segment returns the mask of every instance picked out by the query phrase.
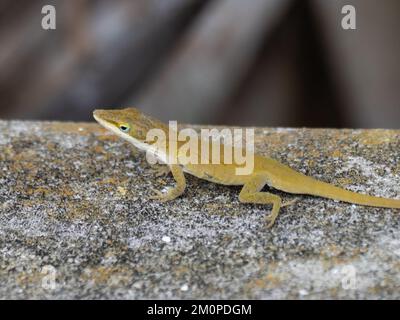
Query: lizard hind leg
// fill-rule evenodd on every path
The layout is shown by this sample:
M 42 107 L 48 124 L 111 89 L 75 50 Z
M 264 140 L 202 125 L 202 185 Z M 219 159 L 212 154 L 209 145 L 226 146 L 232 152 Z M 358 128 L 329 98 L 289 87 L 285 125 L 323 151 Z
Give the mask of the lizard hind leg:
M 265 192 L 260 192 L 268 180 L 265 176 L 261 175 L 256 175 L 249 180 L 243 187 L 239 195 L 239 201 L 245 203 L 267 204 L 271 204 L 273 205 L 271 213 L 267 217 L 266 215 L 267 228 L 272 227 L 275 221 L 279 214 L 280 209 L 282 206 L 282 201 L 280 197 L 271 193 Z

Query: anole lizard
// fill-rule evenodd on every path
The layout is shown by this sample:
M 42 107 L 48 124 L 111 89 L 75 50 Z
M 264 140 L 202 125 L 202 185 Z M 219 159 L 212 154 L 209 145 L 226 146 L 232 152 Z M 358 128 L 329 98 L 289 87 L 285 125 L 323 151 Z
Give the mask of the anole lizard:
M 245 203 L 272 204 L 272 211 L 266 218 L 269 228 L 273 225 L 283 204 L 281 198 L 274 194 L 261 191 L 265 185 L 292 194 L 301 194 L 317 196 L 361 205 L 391 208 L 400 208 L 400 200 L 376 197 L 349 191 L 302 174 L 273 159 L 254 154 L 254 167 L 251 173 L 246 175 L 237 175 L 235 169 L 238 167 L 234 164 L 180 164 L 179 159 L 181 155 L 177 154 L 178 164 L 169 164 L 166 155 L 154 152 L 156 157 L 169 166 L 176 184 L 165 193 L 156 190 L 157 195 L 151 198 L 166 201 L 172 200 L 182 195 L 186 187 L 185 172 L 202 179 L 225 185 L 244 185 L 239 195 L 239 201 Z M 144 151 L 152 151 L 152 145 L 146 139 L 147 132 L 152 129 L 160 129 L 168 133 L 168 126 L 158 120 L 146 115 L 134 108 L 113 110 L 95 110 L 93 114 L 95 119 L 104 127 L 131 143 L 138 148 Z M 167 147 L 170 142 L 166 141 Z

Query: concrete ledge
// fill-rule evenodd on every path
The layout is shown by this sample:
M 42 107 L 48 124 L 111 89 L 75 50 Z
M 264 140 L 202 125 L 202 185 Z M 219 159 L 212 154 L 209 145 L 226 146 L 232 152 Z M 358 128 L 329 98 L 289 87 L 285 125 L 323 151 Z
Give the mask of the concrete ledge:
M 400 298 L 400 229 L 399 210 L 370 208 L 304 196 L 295 205 L 284 208 L 273 230 L 263 229 L 263 218 L 269 206 L 239 204 L 237 197 L 240 188 L 220 186 L 189 177 L 187 191 L 183 197 L 165 204 L 146 200 L 152 188 L 160 189 L 173 182 L 172 177 L 156 178 L 154 170 L 134 148 L 92 123 L 0 122 L 0 298 L 121 298 L 125 299 L 206 298 L 300 299 L 331 298 Z M 271 156 L 304 173 L 352 190 L 400 199 L 400 131 L 384 130 L 256 129 L 256 131 L 256 145 L 259 153 Z M 287 201 L 294 196 L 279 193 Z

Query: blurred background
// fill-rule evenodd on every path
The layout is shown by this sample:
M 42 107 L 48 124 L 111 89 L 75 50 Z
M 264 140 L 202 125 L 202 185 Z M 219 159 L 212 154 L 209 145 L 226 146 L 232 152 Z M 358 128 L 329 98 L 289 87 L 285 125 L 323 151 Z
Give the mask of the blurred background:
M 92 110 L 98 108 L 135 106 L 161 119 L 196 124 L 224 124 L 231 125 L 388 128 L 400 128 L 400 1 L 396 0 L 116 0 L 74 0 L 44 1 L 0 0 L 0 119 L 26 119 L 92 121 Z M 41 7 L 47 4 L 55 5 L 56 11 L 56 30 L 43 30 L 41 24 L 43 16 Z M 356 10 L 356 30 L 343 30 L 342 25 L 342 6 L 352 4 Z

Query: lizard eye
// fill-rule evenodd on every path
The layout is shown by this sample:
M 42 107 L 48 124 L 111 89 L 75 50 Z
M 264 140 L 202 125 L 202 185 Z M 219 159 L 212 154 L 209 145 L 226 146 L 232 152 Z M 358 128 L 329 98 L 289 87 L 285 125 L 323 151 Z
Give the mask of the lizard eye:
M 122 132 L 127 133 L 130 131 L 130 127 L 126 124 L 122 124 L 124 125 L 120 125 L 119 128 Z

